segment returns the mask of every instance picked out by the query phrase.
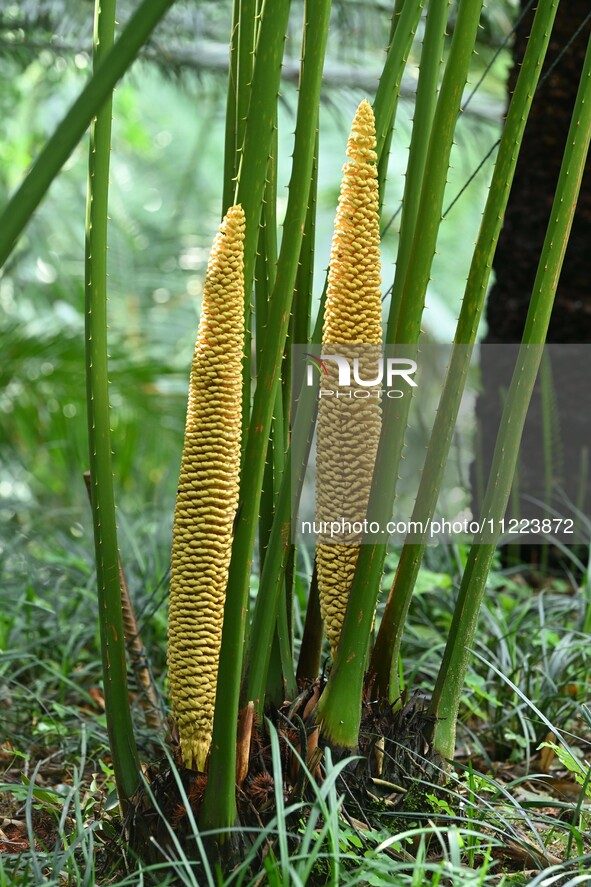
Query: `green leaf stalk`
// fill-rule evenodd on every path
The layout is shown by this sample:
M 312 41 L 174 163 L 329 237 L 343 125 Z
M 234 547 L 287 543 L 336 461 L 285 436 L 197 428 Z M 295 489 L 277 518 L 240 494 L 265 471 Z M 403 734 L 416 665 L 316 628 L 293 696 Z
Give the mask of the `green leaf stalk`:
M 111 454 L 110 413 L 108 393 L 107 322 L 107 232 L 112 100 L 110 96 L 103 104 L 91 126 L 87 196 L 85 256 L 85 332 L 87 408 L 89 444 L 90 489 L 95 546 L 99 620 L 106 719 L 118 795 L 124 810 L 140 787 L 140 769 L 129 704 L 116 522 Z M 93 65 L 98 70 L 113 44 L 116 0 L 96 0 Z
M 440 92 L 432 128 L 414 240 L 399 313 L 396 337 L 398 343 L 413 345 L 418 341 L 422 312 L 439 228 L 453 136 L 476 36 L 482 4 L 480 0 L 462 0 L 459 7 L 452 44 Z M 336 659 L 326 687 L 319 702 L 317 714 L 326 738 L 337 745 L 347 748 L 356 748 L 361 718 L 361 698 L 371 632 L 387 546 L 383 541 L 361 545 Z M 410 406 L 410 396 L 399 400 L 386 398 L 383 410 L 383 425 L 373 478 L 368 511 L 373 520 L 384 527 L 389 519 L 394 500 L 398 471 Z M 387 330 L 386 342 L 392 341 L 392 330 Z
M 237 723 L 251 568 L 266 453 L 288 326 L 306 215 L 314 155 L 315 135 L 317 117 L 309 109 L 318 107 L 330 11 L 330 0 L 317 0 L 305 6 L 307 40 L 304 47 L 291 178 L 281 247 L 278 259 L 275 286 L 269 302 L 266 348 L 259 368 L 241 482 L 241 506 L 236 525 L 226 603 L 209 775 L 201 818 L 201 826 L 224 830 L 233 824 L 236 813 L 234 785 Z M 266 93 L 269 84 L 257 81 L 259 53 L 265 59 L 266 45 L 263 37 L 265 20 L 264 14 L 258 44 L 250 110 L 258 106 L 257 86 Z M 257 137 L 249 112 L 243 161 L 247 160 L 248 143 Z M 245 246 L 245 284 L 248 288 L 247 257 Z M 262 174 L 266 174 L 268 150 Z M 247 230 L 250 216 L 246 210 Z M 275 6 L 267 8 L 275 14 Z
M 454 342 L 452 356 L 429 444 L 411 520 L 426 525 L 434 513 L 470 363 L 470 359 L 484 305 L 495 250 L 502 224 L 528 114 L 544 60 L 559 0 L 541 0 L 537 9 L 529 41 L 509 108 L 466 286 Z M 372 655 L 368 676 L 378 693 L 387 695 L 393 703 L 400 695 L 398 660 L 405 619 L 426 546 L 421 542 L 407 543 L 403 548 L 393 585 L 386 606 Z
M 453 759 L 458 712 L 465 676 L 478 624 L 478 617 L 499 533 L 499 523 L 505 513 L 518 457 L 521 437 L 533 388 L 541 360 L 555 295 L 567 245 L 591 138 L 591 39 L 588 46 L 549 223 L 534 285 L 519 354 L 500 423 L 490 476 L 480 518 L 490 530 L 475 539 L 471 547 L 463 577 L 450 631 L 430 708 L 431 713 L 436 720 L 434 731 L 434 749 L 444 759 Z

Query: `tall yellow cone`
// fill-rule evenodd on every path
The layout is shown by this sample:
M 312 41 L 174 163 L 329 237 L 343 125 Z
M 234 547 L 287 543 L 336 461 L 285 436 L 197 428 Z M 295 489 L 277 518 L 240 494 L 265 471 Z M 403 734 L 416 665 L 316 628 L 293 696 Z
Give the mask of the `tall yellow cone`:
M 323 353 L 341 354 L 348 357 L 359 356 L 360 378 L 375 378 L 376 358 L 380 356 L 381 332 L 381 310 L 378 193 L 374 112 L 368 102 L 363 100 L 356 113 L 347 147 L 348 160 L 343 169 L 343 176 L 332 243 L 323 333 Z M 318 520 L 338 520 L 359 521 L 365 518 L 381 424 L 381 409 L 377 397 L 354 398 L 354 391 L 360 387 L 351 381 L 350 398 L 321 397 L 318 417 L 316 507 Z M 321 610 L 333 657 L 336 653 L 359 551 L 359 544 L 330 541 L 321 535 L 317 549 L 318 582 Z M 336 365 L 331 361 L 329 365 L 329 378 L 324 380 L 323 387 L 334 391 L 337 381 Z
M 229 209 L 215 238 L 208 264 L 201 317 L 192 365 L 184 443 L 174 520 L 171 568 L 168 663 L 171 698 L 185 766 L 203 771 L 211 741 L 224 605 L 235 515 L 238 503 L 241 431 L 242 375 L 241 368 L 244 337 L 244 278 L 243 274 L 244 214 L 240 205 Z

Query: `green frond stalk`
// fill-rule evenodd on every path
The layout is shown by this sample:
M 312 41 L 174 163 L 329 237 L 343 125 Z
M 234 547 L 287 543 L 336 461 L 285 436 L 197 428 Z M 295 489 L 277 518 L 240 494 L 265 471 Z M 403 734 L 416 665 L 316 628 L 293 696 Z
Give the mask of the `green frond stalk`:
M 238 77 L 240 88 L 236 101 L 236 113 L 242 113 L 248 107 L 247 120 L 239 125 L 244 137 L 238 145 L 239 155 L 236 190 L 234 201 L 242 205 L 245 214 L 246 226 L 244 248 L 244 273 L 245 291 L 244 314 L 243 403 L 242 419 L 243 427 L 243 456 L 246 444 L 251 405 L 251 343 L 252 337 L 251 304 L 260 222 L 269 160 L 276 123 L 277 101 L 280 89 L 282 59 L 290 9 L 290 0 L 274 0 L 274 3 L 265 3 L 261 12 L 251 84 L 243 80 L 240 71 L 245 72 L 246 33 L 250 35 L 256 13 L 252 3 L 244 3 L 240 11 Z
M 132 600 L 130 594 L 121 558 L 119 556 L 119 569 L 122 617 L 125 642 L 126 649 L 130 665 L 139 689 L 138 700 L 143 709 L 146 726 L 151 730 L 158 732 L 162 729 L 164 720 L 162 711 L 162 707 L 154 680 L 150 663 L 137 620 Z M 91 484 L 90 471 L 84 471 L 83 476 L 90 504 L 91 502 Z
M 255 710 L 260 718 L 264 709 L 264 693 L 269 665 L 269 650 L 275 623 L 277 608 L 281 587 L 288 563 L 291 546 L 291 514 L 297 510 L 314 431 L 316 395 L 316 388 L 301 386 L 290 443 L 286 456 L 285 466 L 275 510 L 271 533 L 260 580 L 256 604 L 253 615 L 252 636 L 256 638 L 256 644 L 251 644 L 249 652 L 247 698 L 254 702 Z M 313 344 L 320 345 L 322 334 L 326 287 L 322 297 L 311 340 Z M 297 476 L 292 476 L 292 466 L 297 466 Z
M 315 0 L 304 7 L 307 24 L 300 84 L 291 179 L 274 290 L 270 300 L 267 334 L 268 347 L 264 351 L 258 374 L 241 480 L 241 507 L 236 526 L 228 584 L 209 775 L 201 818 L 202 827 L 226 829 L 232 825 L 236 815 L 235 782 L 237 721 L 251 569 L 267 443 L 269 437 L 276 391 L 278 387 L 305 221 L 313 163 L 317 115 L 310 110 L 318 108 L 330 12 L 330 0 Z M 259 36 L 243 163 L 246 159 L 249 141 L 257 139 L 258 117 L 250 117 L 253 107 L 257 108 L 256 87 L 258 63 L 267 45 L 263 42 L 264 14 Z M 274 16 L 277 4 L 265 6 Z M 245 247 L 245 285 L 249 286 L 246 271 L 247 256 Z M 246 171 L 245 164 L 241 169 L 240 188 Z M 258 86 L 266 91 L 269 85 L 262 83 Z M 262 176 L 266 173 L 266 156 Z
M 246 699 L 254 701 L 255 711 L 259 718 L 263 717 L 266 690 L 269 684 L 270 660 L 269 652 L 278 610 L 283 603 L 281 598 L 291 550 L 292 466 L 294 460 L 303 466 L 307 463 L 307 451 L 300 451 L 302 423 L 297 420 L 290 440 L 295 441 L 295 450 L 288 446 L 268 544 L 259 582 L 259 588 L 252 618 L 252 637 L 257 640 L 248 649 L 246 669 Z M 294 305 L 290 325 L 292 330 L 300 330 L 293 336 L 307 336 L 308 324 L 303 321 L 304 309 L 308 312 L 312 293 L 315 207 L 317 164 L 318 130 L 316 140 L 309 200 L 294 293 Z M 317 329 L 317 341 L 321 334 Z
M 394 113 L 388 127 L 385 138 L 380 160 L 378 164 L 379 211 L 380 215 L 385 197 L 385 188 L 390 157 L 391 147 L 394 133 L 395 113 Z M 388 50 L 390 49 L 396 30 L 401 12 L 404 5 L 404 0 L 395 0 L 392 16 L 388 46 Z
M 277 123 L 275 123 L 274 139 L 268 165 L 267 179 L 261 219 L 256 269 L 255 292 L 255 309 L 257 356 L 257 365 L 260 365 L 265 342 L 270 298 L 275 284 L 277 256 L 277 230 L 276 207 L 277 195 L 276 168 L 278 152 Z M 284 469 L 285 455 L 285 421 L 282 391 L 278 386 L 275 396 L 275 404 L 264 472 L 259 513 L 259 559 L 262 571 L 273 521 L 276 500 Z M 286 672 L 284 666 L 289 660 L 289 649 L 285 647 L 286 635 L 281 635 L 277 624 L 271 648 L 271 663 L 267 688 L 268 695 L 279 705 L 285 697 L 285 686 Z M 284 583 L 281 606 L 285 608 L 287 604 Z
M 454 341 L 454 348 L 434 424 L 411 520 L 425 526 L 434 513 L 470 363 L 470 359 L 484 305 L 493 258 L 502 224 L 527 119 L 546 53 L 559 0 L 540 0 L 535 16 L 529 41 L 508 111 L 481 225 L 471 264 Z M 375 693 L 387 695 L 393 703 L 400 695 L 398 661 L 405 619 L 426 546 L 418 542 L 404 545 L 372 655 L 368 676 L 374 683 Z
M 21 185 L 9 201 L 0 217 L 0 269 L 4 264 L 18 239 L 49 187 L 103 105 L 112 93 L 114 86 L 132 64 L 139 51 L 174 0 L 143 0 L 110 50 L 102 54 L 91 79 L 75 101 L 44 147 Z
M 223 206 L 222 217 L 235 200 L 236 182 L 241 148 L 243 144 L 255 53 L 256 7 L 256 0 L 234 0 L 233 9 L 232 31 L 230 41 L 230 54 L 226 113 L 224 167 Z
M 268 668 L 268 657 L 266 652 L 269 648 L 279 594 L 289 555 L 291 528 L 290 517 L 292 510 L 296 513 L 314 431 L 317 393 L 316 388 L 301 385 L 294 388 L 298 393 L 291 441 L 286 458 L 286 465 L 278 499 L 253 619 L 253 635 L 258 639 L 252 660 L 257 662 L 256 670 L 250 667 L 247 697 L 255 702 L 255 709 L 261 714 L 263 709 L 265 678 Z M 385 66 L 373 105 L 377 131 L 388 131 L 396 111 L 402 75 L 424 0 L 413 0 L 405 4 L 405 16 L 401 15 L 396 29 L 397 35 L 390 45 Z M 327 283 L 325 284 L 310 341 L 318 346 L 322 338 Z M 378 166 L 385 155 L 385 137 L 375 142 Z M 297 476 L 292 476 L 291 466 L 297 466 Z
M 385 179 L 387 164 L 385 159 L 388 154 L 384 149 L 395 118 L 403 74 L 425 0 L 405 0 L 403 7 L 397 20 L 393 38 L 388 49 L 386 59 L 373 104 L 375 123 L 377 163 L 383 165 Z
M 241 5 L 240 0 L 233 0 L 232 11 L 232 23 L 229 47 L 228 82 L 226 105 L 223 188 L 222 203 L 222 218 L 234 201 L 238 160 L 238 133 L 237 110 L 238 76 L 238 46 L 240 11 Z
M 170 692 L 185 767 L 203 771 L 211 741 L 224 606 L 235 516 L 238 505 L 241 427 L 244 275 L 243 270 L 244 214 L 240 205 L 228 210 L 213 244 L 205 280 L 203 303 L 191 373 L 184 443 L 174 520 L 171 568 L 168 657 Z
M 410 148 L 405 180 L 395 274 L 390 303 L 388 326 L 391 342 L 396 329 L 398 313 L 412 247 L 431 132 L 436 105 L 449 5 L 449 0 L 431 0 L 428 6 L 415 103 Z
M 140 769 L 128 698 L 127 676 L 112 466 L 108 388 L 107 327 L 107 230 L 112 102 L 109 96 L 91 126 L 86 213 L 85 272 L 85 332 L 87 407 L 89 441 L 90 489 L 95 545 L 99 620 L 106 718 L 118 796 L 123 808 L 135 796 L 140 784 Z M 113 44 L 116 0 L 96 0 L 93 63 L 97 69 Z
M 332 353 L 352 354 L 350 346 L 361 346 L 360 363 L 374 371 L 381 349 L 366 347 L 382 345 L 378 199 L 378 185 L 375 144 L 375 123 L 372 107 L 364 100 L 356 112 L 347 147 L 348 161 L 344 167 L 331 251 L 323 331 L 323 344 Z M 316 509 L 317 521 L 328 522 L 342 518 L 353 523 L 365 519 L 371 483 L 371 469 L 376 456 L 381 424 L 381 409 L 378 400 L 352 397 L 348 399 L 326 398 L 320 400 L 318 415 Z M 335 659 L 352 580 L 360 548 L 350 541 L 331 542 L 320 535 L 316 555 L 320 605 L 332 654 Z M 331 365 L 326 385 L 330 388 L 337 385 L 337 369 Z M 364 428 L 363 459 L 360 452 L 359 428 Z
M 256 347 L 257 366 L 260 366 L 268 321 L 269 301 L 275 284 L 277 255 L 277 229 L 276 206 L 277 196 L 276 167 L 278 150 L 277 127 L 275 122 L 275 130 L 269 160 L 259 234 L 259 242 L 256 262 L 255 297 Z M 262 566 L 272 524 L 276 493 L 284 461 L 282 407 L 281 391 L 277 391 L 276 400 L 266 458 L 259 514 L 259 555 Z
M 320 667 L 324 632 L 319 599 L 316 562 L 315 562 L 311 579 L 305 620 L 297 669 L 297 681 L 314 681 L 318 676 Z
M 444 759 L 452 759 L 454 754 L 457 719 L 465 675 L 478 625 L 478 618 L 496 545 L 500 520 L 505 514 L 517 462 L 524 423 L 542 356 L 551 313 L 584 171 L 591 137 L 591 39 L 588 46 L 545 240 L 538 267 L 519 354 L 501 418 L 490 476 L 481 513 L 481 522 L 495 530 L 475 539 L 471 547 L 463 577 L 450 631 L 430 708 L 431 713 L 436 720 L 434 730 L 434 749 Z
M 296 279 L 290 328 L 289 341 L 291 345 L 301 345 L 309 342 L 311 332 L 310 328 L 313 291 L 316 215 L 318 176 L 319 130 L 319 122 L 316 126 L 314 156 L 309 198 L 301 250 Z M 293 392 L 299 392 L 304 375 L 302 373 L 293 379 Z M 283 399 L 286 403 L 292 394 L 290 384 Z
M 439 231 L 443 201 L 449 167 L 449 160 L 462 97 L 475 44 L 483 0 L 460 0 L 449 57 L 446 66 L 430 132 L 427 156 L 423 165 L 425 172 L 413 229 L 413 238 L 400 303 L 399 315 L 396 329 L 388 328 L 386 338 L 387 343 L 413 344 L 418 341 L 423 308 Z
M 437 239 L 454 131 L 478 29 L 482 0 L 460 0 L 453 38 L 434 117 L 410 261 L 402 298 L 396 341 L 408 345 L 417 344 L 427 287 Z M 371 632 L 388 543 L 373 542 L 361 546 L 342 631 L 337 658 L 318 706 L 318 716 L 326 739 L 344 748 L 356 748 L 361 717 L 361 698 Z M 368 511 L 373 521 L 384 527 L 391 515 L 410 404 L 410 396 L 398 400 L 386 397 L 382 417 L 382 429 L 374 471 Z M 392 332 L 387 331 L 386 341 L 391 341 Z

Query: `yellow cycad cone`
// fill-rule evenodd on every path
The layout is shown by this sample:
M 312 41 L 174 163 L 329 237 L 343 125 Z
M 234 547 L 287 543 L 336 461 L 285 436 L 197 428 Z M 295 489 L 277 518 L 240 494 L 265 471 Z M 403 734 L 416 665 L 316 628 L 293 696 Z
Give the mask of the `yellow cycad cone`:
M 332 244 L 323 333 L 323 352 L 358 358 L 361 379 L 376 378 L 376 358 L 380 357 L 381 331 L 381 312 L 378 193 L 374 112 L 368 102 L 362 101 L 354 118 L 347 150 L 349 161 L 345 164 Z M 343 397 L 320 397 L 318 418 L 316 503 L 318 520 L 358 522 L 365 518 L 381 424 L 381 409 L 377 396 L 355 397 L 360 388 L 352 378 L 350 389 L 340 391 Z M 320 604 L 333 658 L 336 652 L 359 551 L 359 544 L 331 541 L 320 534 L 317 550 L 317 563 Z M 335 391 L 337 384 L 336 364 L 328 361 L 329 377 L 324 379 L 322 388 Z
M 244 281 L 243 272 L 244 214 L 240 205 L 229 209 L 215 238 L 208 264 L 201 317 L 192 365 L 183 452 L 174 519 L 171 571 L 168 656 L 170 691 L 184 762 L 187 767 L 202 771 L 210 748 L 225 597 L 235 516 L 238 503 L 240 469 L 242 358 L 244 335 Z

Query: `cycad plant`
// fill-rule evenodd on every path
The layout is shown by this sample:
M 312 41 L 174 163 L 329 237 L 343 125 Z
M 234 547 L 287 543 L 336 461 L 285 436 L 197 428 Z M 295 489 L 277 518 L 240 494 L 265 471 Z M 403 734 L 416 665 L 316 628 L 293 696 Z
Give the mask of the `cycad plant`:
M 404 194 L 397 264 L 385 329 L 381 322 L 379 223 L 401 80 L 425 0 L 396 0 L 383 74 L 370 101 L 361 102 L 350 135 L 326 288 L 311 327 L 319 110 L 323 64 L 331 13 L 330 0 L 310 0 L 304 5 L 300 80 L 289 193 L 279 249 L 277 234 L 277 111 L 284 40 L 290 14 L 289 0 L 261 3 L 235 1 L 231 33 L 227 118 L 223 171 L 223 221 L 212 249 L 190 382 L 189 403 L 174 528 L 170 598 L 169 669 L 171 703 L 180 739 L 179 764 L 202 775 L 197 814 L 202 828 L 215 829 L 222 845 L 237 817 L 237 787 L 242 802 L 254 785 L 261 793 L 266 764 L 260 750 L 265 715 L 290 721 L 291 739 L 316 773 L 321 766 L 321 748 L 368 750 L 360 742 L 363 702 L 369 687 L 387 715 L 380 746 L 394 739 L 400 692 L 398 664 L 404 621 L 425 548 L 423 540 L 405 545 L 375 645 L 370 643 L 387 548 L 385 539 L 366 538 L 335 545 L 320 537 L 308 597 L 308 614 L 299 663 L 294 663 L 292 617 L 296 557 L 291 531 L 315 422 L 316 390 L 306 385 L 290 345 L 380 348 L 382 343 L 416 348 L 441 218 L 451 150 L 481 16 L 481 0 L 460 0 L 444 65 L 442 61 L 449 0 L 428 0 L 413 129 Z M 90 459 L 107 719 L 120 799 L 123 807 L 136 804 L 142 779 L 128 705 L 110 455 L 106 344 L 106 235 L 111 89 L 171 1 L 145 0 L 113 47 L 115 0 L 97 0 L 94 74 L 1 217 L 0 257 L 3 261 L 66 158 L 93 118 L 87 216 L 87 359 Z M 540 0 L 526 53 L 506 119 L 467 284 L 436 423 L 424 465 L 413 518 L 425 522 L 434 513 L 487 288 L 491 265 L 529 108 L 547 48 L 558 0 Z M 591 56 L 588 52 L 518 364 L 507 398 L 482 514 L 493 526 L 505 514 L 526 412 L 541 353 L 588 148 L 591 123 Z M 355 515 L 368 511 L 385 524 L 392 511 L 410 401 L 383 400 L 385 405 L 361 403 L 352 413 L 322 404 L 319 416 L 318 511 L 351 507 Z M 495 533 L 473 540 L 441 669 L 421 727 L 435 759 L 453 760 L 456 725 L 466 668 L 495 546 Z M 343 442 L 352 419 L 365 429 L 363 460 L 354 459 Z M 327 682 L 317 680 L 323 618 L 332 661 Z M 293 790 L 303 791 L 295 759 L 286 755 L 283 778 Z M 249 612 L 253 562 L 259 566 L 256 602 Z

